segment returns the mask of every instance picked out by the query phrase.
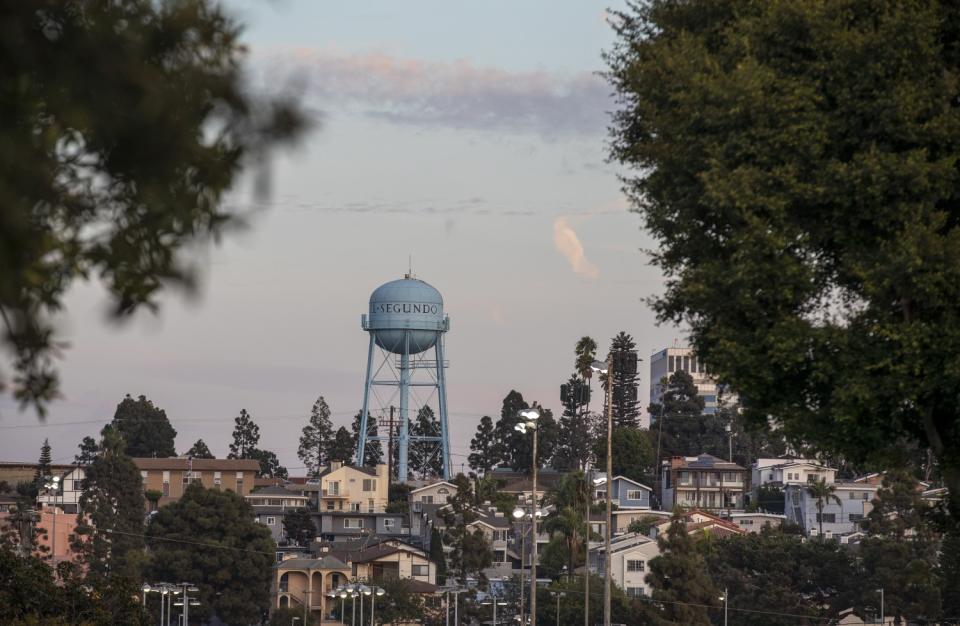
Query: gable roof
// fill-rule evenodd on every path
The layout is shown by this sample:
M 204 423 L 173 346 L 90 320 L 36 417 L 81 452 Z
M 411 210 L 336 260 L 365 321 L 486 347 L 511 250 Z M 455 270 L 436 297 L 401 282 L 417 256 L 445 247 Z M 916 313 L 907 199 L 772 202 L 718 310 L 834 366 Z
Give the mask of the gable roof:
M 324 477 L 334 472 L 344 469 L 350 469 L 376 477 L 378 476 L 376 468 L 372 468 L 363 466 L 345 465 L 333 469 L 328 465 L 323 471 L 318 474 L 318 478 Z
M 260 488 L 246 495 L 247 498 L 261 496 L 274 495 L 297 499 L 306 499 L 306 497 L 282 486 L 272 485 Z
M 322 557 L 314 559 L 308 558 L 293 558 L 282 561 L 277 564 L 277 569 L 337 569 L 339 570 L 350 569 L 348 565 L 335 557 L 330 555 L 326 555 Z
M 443 485 L 453 488 L 454 490 L 458 490 L 457 486 L 447 481 L 437 481 L 412 490 L 409 492 L 411 495 L 421 491 Z
M 670 464 L 671 468 L 696 469 L 717 469 L 736 470 L 747 471 L 743 468 L 735 463 L 705 453 L 694 457 L 674 457 L 669 461 L 664 462 Z
M 204 459 L 194 458 L 192 462 L 192 471 L 247 471 L 260 472 L 260 462 L 253 459 Z M 191 460 L 183 457 L 170 457 L 168 458 L 133 458 L 132 460 L 139 470 L 172 470 L 186 471 L 191 468 Z
M 613 477 L 613 481 L 621 481 L 628 482 L 632 484 L 648 491 L 652 492 L 652 488 L 649 487 L 637 481 L 622 475 L 617 475 Z M 606 477 L 602 478 L 598 478 L 595 483 L 595 486 L 606 485 Z

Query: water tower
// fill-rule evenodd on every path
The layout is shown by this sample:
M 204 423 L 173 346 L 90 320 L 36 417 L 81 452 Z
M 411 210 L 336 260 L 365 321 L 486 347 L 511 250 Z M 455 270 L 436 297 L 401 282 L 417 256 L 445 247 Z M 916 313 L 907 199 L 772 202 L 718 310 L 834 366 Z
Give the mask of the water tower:
M 411 442 L 430 442 L 436 445 L 435 454 L 441 454 L 444 479 L 450 478 L 450 464 L 443 339 L 449 328 L 449 317 L 444 315 L 442 295 L 434 287 L 410 274 L 406 274 L 403 279 L 388 282 L 375 289 L 369 298 L 369 313 L 362 316 L 362 327 L 370 335 L 356 464 L 362 465 L 367 441 L 388 441 L 393 434 L 393 429 L 386 435 L 369 435 L 368 422 L 373 403 L 380 402 L 380 412 L 386 412 L 387 404 L 377 390 L 381 387 L 392 388 L 399 396 L 399 412 L 396 423 L 398 453 L 397 474 L 400 482 L 406 482 L 409 471 L 409 446 Z M 440 436 L 419 436 L 410 434 L 411 397 L 423 407 L 436 393 L 440 428 Z

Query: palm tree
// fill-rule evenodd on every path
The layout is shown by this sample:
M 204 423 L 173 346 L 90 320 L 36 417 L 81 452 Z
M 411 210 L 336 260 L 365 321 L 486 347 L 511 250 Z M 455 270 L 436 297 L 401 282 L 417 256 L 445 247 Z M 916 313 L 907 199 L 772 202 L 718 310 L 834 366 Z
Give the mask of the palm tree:
M 589 336 L 583 336 L 577 343 L 575 347 L 576 359 L 576 369 L 582 379 L 586 380 L 590 379 L 592 374 L 591 365 L 596 358 L 597 342 Z
M 825 478 L 821 478 L 811 483 L 807 486 L 807 490 L 810 496 L 816 499 L 816 507 L 818 512 L 819 528 L 819 532 L 821 539 L 823 536 L 823 507 L 831 501 L 835 501 L 839 505 L 843 505 L 840 499 L 835 493 L 836 489 L 835 486 L 826 482 Z
M 588 530 L 585 519 L 586 515 L 585 505 L 589 502 L 583 472 L 576 471 L 565 475 L 548 495 L 548 501 L 554 505 L 555 512 L 543 521 L 543 529 L 552 535 L 557 533 L 563 536 L 567 551 L 568 571 L 572 576 L 575 567 L 581 558 L 581 549 Z

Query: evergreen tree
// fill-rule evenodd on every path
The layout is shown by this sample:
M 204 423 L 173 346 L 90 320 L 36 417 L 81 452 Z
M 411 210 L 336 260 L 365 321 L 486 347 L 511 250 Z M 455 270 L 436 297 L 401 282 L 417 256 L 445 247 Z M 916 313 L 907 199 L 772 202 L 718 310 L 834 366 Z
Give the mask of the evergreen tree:
M 52 463 L 51 448 L 48 439 L 45 439 L 43 444 L 34 477 L 34 482 L 37 484 L 38 488 L 42 487 L 47 478 L 52 476 Z
M 104 428 L 100 446 L 101 452 L 86 469 L 79 506 L 83 514 L 79 519 L 71 543 L 86 571 L 85 584 L 96 590 L 116 623 L 136 623 L 139 619 L 139 603 L 136 599 L 141 587 L 141 571 L 144 551 L 143 532 L 144 506 L 142 482 L 139 469 L 124 451 L 124 441 L 115 428 L 109 425 Z
M 126 442 L 126 454 L 135 458 L 147 457 L 164 458 L 176 456 L 175 445 L 176 430 L 172 426 L 165 412 L 141 394 L 135 401 L 129 394 L 118 404 L 112 423 L 113 426 Z
M 162 507 L 152 518 L 147 533 L 151 548 L 149 571 L 151 580 L 189 581 L 197 586 L 200 605 L 190 613 L 205 623 L 215 614 L 224 622 L 234 624 L 260 623 L 263 612 L 269 604 L 271 583 L 276 547 L 268 529 L 255 521 L 252 508 L 245 499 L 229 490 L 206 489 L 198 483 L 191 483 L 181 499 Z
M 311 541 L 315 539 L 318 533 L 316 526 L 310 513 L 307 509 L 301 508 L 285 514 L 282 522 L 284 533 L 287 539 L 295 545 L 303 547 L 308 547 Z
M 658 540 L 661 554 L 649 562 L 650 571 L 646 578 L 647 583 L 653 587 L 652 596 L 655 605 L 663 608 L 651 611 L 654 623 L 682 626 L 711 626 L 708 609 L 719 607 L 719 593 L 710 577 L 703 559 L 693 539 L 688 533 L 684 519 L 675 515 L 667 532 Z M 660 600 L 664 604 L 656 605 Z
M 202 438 L 196 441 L 187 453 L 187 456 L 196 459 L 211 459 L 215 458 L 206 443 L 205 443 Z
M 727 458 L 727 432 L 725 428 L 724 420 L 715 415 L 703 415 L 704 399 L 700 396 L 690 374 L 678 369 L 670 377 L 660 404 L 651 405 L 649 410 L 653 420 L 649 434 L 654 446 L 660 441 L 661 459 L 668 459 L 673 456 L 694 456 L 706 453 L 722 458 Z
M 441 443 L 437 441 L 416 441 L 412 440 L 409 446 L 409 465 L 411 473 L 422 478 L 443 475 L 443 460 Z M 440 437 L 441 431 L 441 426 L 431 407 L 423 405 L 418 412 L 415 422 L 410 425 L 410 436 Z
M 530 471 L 532 466 L 532 438 L 530 433 L 521 433 L 514 427 L 521 421 L 520 410 L 531 408 L 518 391 L 511 390 L 503 401 L 500 418 L 496 424 L 494 430 L 496 441 L 496 448 L 502 456 L 502 465 L 512 468 L 517 471 Z M 542 407 L 537 407 L 541 414 L 538 420 L 538 460 L 540 467 L 549 466 L 559 437 L 559 428 L 550 410 Z
M 308 424 L 304 427 L 299 441 L 298 456 L 306 468 L 309 475 L 316 477 L 328 463 L 328 450 L 333 440 L 333 428 L 330 416 L 330 409 L 324 398 L 320 396 L 312 406 Z
M 468 464 L 473 471 L 480 475 L 485 475 L 500 463 L 499 451 L 497 447 L 493 422 L 489 416 L 482 416 L 475 435 L 471 440 L 470 448 L 471 452 L 468 458 Z
M 584 410 L 589 400 L 589 388 L 584 380 L 572 375 L 566 384 L 560 388 L 567 393 L 562 397 L 563 411 L 560 419 L 556 451 L 553 459 L 555 469 L 584 469 L 592 454 L 593 440 L 592 416 Z
M 98 445 L 95 439 L 86 435 L 79 445 L 79 452 L 75 457 L 75 463 L 80 466 L 86 466 L 93 462 L 97 456 L 99 449 Z
M 636 360 L 631 360 L 627 357 L 636 356 L 636 346 L 631 336 L 622 331 L 611 341 L 610 356 L 614 364 L 612 381 L 613 385 L 611 396 L 613 408 L 612 417 L 615 427 L 636 427 L 638 423 L 639 412 L 637 400 L 639 377 L 636 367 L 629 371 L 624 365 L 616 366 L 628 362 L 636 364 Z M 603 388 L 606 392 L 609 377 L 609 373 L 602 377 L 604 384 Z M 606 394 L 604 394 L 604 410 L 606 415 Z
M 249 454 L 253 450 L 257 448 L 260 439 L 259 428 L 254 422 L 246 410 L 242 409 L 239 416 L 235 418 L 235 426 L 233 432 L 233 441 L 229 446 L 230 452 L 227 458 L 232 459 L 241 459 L 250 458 Z
M 655 454 L 647 434 L 633 427 L 615 427 L 611 443 L 613 454 L 612 468 L 615 476 L 621 475 L 649 486 L 653 486 L 654 466 L 654 458 Z M 605 423 L 601 422 L 603 428 L 595 439 L 594 452 L 598 467 L 606 468 L 606 444 Z
M 438 585 L 444 585 L 446 580 L 447 567 L 446 562 L 446 554 L 443 548 L 442 536 L 440 532 L 437 528 L 432 528 L 431 532 L 430 549 L 430 559 L 436 566 L 436 579 Z
M 354 457 L 354 447 L 353 438 L 350 432 L 345 427 L 341 426 L 336 432 L 334 438 L 333 443 L 328 452 L 329 461 L 336 461 L 349 465 Z
M 939 563 L 939 579 L 941 584 L 942 614 L 949 617 L 960 616 L 960 587 L 957 583 L 960 579 L 960 526 L 954 526 L 944 535 L 941 547 Z
M 371 467 L 384 462 L 384 454 L 380 440 L 372 440 L 368 439 L 365 446 L 364 455 L 363 466 Z M 358 411 L 354 418 L 351 428 L 354 441 L 354 446 L 355 452 L 354 457 L 355 459 L 359 444 L 360 424 L 362 416 L 362 411 Z M 367 432 L 368 436 L 379 436 L 379 431 L 377 420 L 374 416 L 368 414 L 367 427 Z
M 268 478 L 279 478 L 284 479 L 288 478 L 288 474 L 287 469 L 280 464 L 277 455 L 271 451 L 258 448 L 254 448 L 248 452 L 245 458 L 257 460 L 260 464 L 260 468 L 259 473 L 261 477 Z

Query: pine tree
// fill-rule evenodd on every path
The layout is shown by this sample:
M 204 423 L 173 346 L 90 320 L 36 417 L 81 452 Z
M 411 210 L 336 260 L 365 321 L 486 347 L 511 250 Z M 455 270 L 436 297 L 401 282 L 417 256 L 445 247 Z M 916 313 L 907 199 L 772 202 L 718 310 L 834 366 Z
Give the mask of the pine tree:
M 690 374 L 682 370 L 678 370 L 669 377 L 667 388 L 662 397 L 662 403 L 651 405 L 649 410 L 653 420 L 650 433 L 656 447 L 656 439 L 660 439 L 661 458 L 669 458 L 673 456 L 691 456 L 705 453 L 712 454 L 721 458 L 726 458 L 726 432 L 720 420 L 714 417 L 703 415 L 704 399 L 700 396 Z
M 195 459 L 211 459 L 215 458 L 206 443 L 205 443 L 202 438 L 196 441 L 187 453 L 188 456 Z
M 38 487 L 42 487 L 45 481 L 52 476 L 52 462 L 51 447 L 48 439 L 45 439 L 43 444 L 34 477 L 34 481 Z
M 288 478 L 288 474 L 287 469 L 280 464 L 277 455 L 271 451 L 258 448 L 254 448 L 248 452 L 245 458 L 257 460 L 260 464 L 259 476 L 266 478 L 279 478 L 284 479 Z
M 384 456 L 381 441 L 368 439 L 365 445 L 364 453 L 363 466 L 374 466 L 383 462 Z M 354 459 L 359 445 L 360 423 L 362 416 L 362 411 L 358 411 L 354 418 L 351 429 L 354 442 Z M 368 413 L 367 424 L 367 435 L 375 437 L 379 435 L 379 430 L 376 418 Z
M 172 426 L 165 412 L 141 394 L 135 401 L 129 394 L 118 405 L 112 423 L 114 427 L 126 442 L 126 453 L 133 458 L 144 457 L 166 458 L 176 456 L 175 445 L 176 430 Z
M 515 427 L 521 420 L 519 412 L 531 407 L 519 392 L 511 390 L 503 400 L 500 419 L 496 423 L 494 430 L 496 449 L 501 456 L 501 464 L 517 471 L 530 471 L 532 466 L 532 438 L 529 432 L 525 433 L 518 432 Z M 550 410 L 539 407 L 534 403 L 541 415 L 538 421 L 538 461 L 540 466 L 549 466 L 555 450 L 559 435 L 559 428 Z
M 253 421 L 246 409 L 242 409 L 239 416 L 235 420 L 235 426 L 233 432 L 233 441 L 229 446 L 230 452 L 227 457 L 230 459 L 242 459 L 249 458 L 250 451 L 256 449 L 260 440 L 259 428 Z
M 638 423 L 639 412 L 637 404 L 637 393 L 639 376 L 636 370 L 631 371 L 622 366 L 618 367 L 614 366 L 613 371 L 612 406 L 613 404 L 612 417 L 615 427 L 636 427 Z M 612 339 L 610 354 L 614 364 L 627 362 L 629 355 L 636 355 L 636 346 L 631 336 L 622 331 Z M 606 386 L 609 375 L 604 375 L 604 391 Z M 603 408 L 606 412 L 606 394 Z
M 144 512 L 143 488 L 139 469 L 124 451 L 125 443 L 117 429 L 109 425 L 104 428 L 100 446 L 101 454 L 86 468 L 79 508 L 83 513 L 78 522 L 71 544 L 86 569 L 86 584 L 98 591 L 116 623 L 138 623 L 139 605 L 136 599 L 141 587 L 141 571 L 144 554 L 143 528 Z
M 586 382 L 576 375 L 572 375 L 567 383 L 561 387 L 562 394 L 563 412 L 560 419 L 557 448 L 554 460 L 554 466 L 559 469 L 584 469 L 592 454 L 593 437 L 591 416 L 584 410 L 589 399 L 589 388 Z
M 440 441 L 412 441 L 409 446 L 409 465 L 411 472 L 422 478 L 443 475 L 443 459 Z M 430 406 L 422 406 L 418 412 L 415 422 L 410 425 L 410 436 L 440 437 L 441 432 L 440 424 Z
M 719 607 L 719 593 L 707 572 L 706 565 L 686 527 L 683 517 L 674 516 L 667 533 L 658 540 L 661 554 L 649 562 L 650 572 L 645 580 L 653 587 L 652 597 L 654 606 L 660 606 L 663 610 L 654 610 L 654 623 L 682 626 L 711 626 L 707 607 Z M 657 605 L 657 601 L 663 601 L 662 605 Z
M 295 545 L 303 547 L 308 547 L 310 543 L 318 535 L 316 526 L 310 513 L 307 509 L 301 508 L 287 513 L 284 517 L 282 522 L 284 533 L 287 539 Z
M 304 427 L 299 441 L 298 456 L 311 476 L 317 476 L 324 466 L 328 465 L 328 450 L 333 440 L 333 428 L 330 416 L 330 409 L 324 398 L 320 396 L 312 406 L 308 424 Z
M 87 466 L 95 460 L 99 451 L 99 447 L 95 439 L 86 435 L 79 445 L 79 452 L 75 457 L 75 463 L 80 466 Z
M 354 456 L 354 451 L 353 438 L 350 432 L 345 427 L 341 426 L 336 432 L 334 438 L 333 443 L 328 452 L 329 461 L 336 461 L 345 464 L 350 464 Z
M 484 475 L 498 465 L 500 457 L 496 442 L 493 422 L 489 416 L 483 416 L 477 428 L 476 435 L 472 438 L 470 446 L 471 453 L 468 457 L 468 462 L 471 469 L 479 475 Z

